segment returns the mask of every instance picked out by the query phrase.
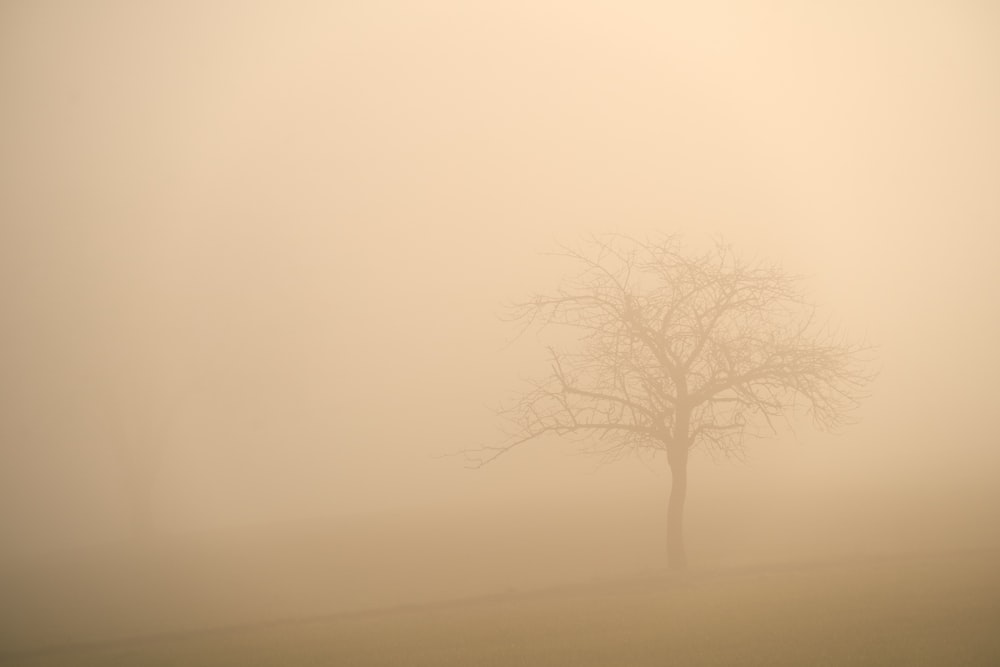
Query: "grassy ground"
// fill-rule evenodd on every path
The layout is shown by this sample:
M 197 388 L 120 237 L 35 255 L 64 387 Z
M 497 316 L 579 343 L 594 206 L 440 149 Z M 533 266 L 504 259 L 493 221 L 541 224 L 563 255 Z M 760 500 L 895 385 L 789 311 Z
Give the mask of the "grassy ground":
M 945 556 L 898 558 L 769 568 L 697 572 L 681 577 L 665 575 L 383 611 L 339 615 L 294 622 L 8 656 L 6 664 L 36 666 L 274 665 L 426 665 L 435 667 L 481 665 L 1000 665 L 1000 553 L 979 552 Z

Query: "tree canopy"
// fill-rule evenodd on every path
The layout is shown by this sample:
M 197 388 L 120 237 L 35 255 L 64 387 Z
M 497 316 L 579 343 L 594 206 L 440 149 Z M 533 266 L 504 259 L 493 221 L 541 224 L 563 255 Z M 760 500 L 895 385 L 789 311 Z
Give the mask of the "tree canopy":
M 501 412 L 510 427 L 507 441 L 482 450 L 477 462 L 483 464 L 520 444 L 547 434 L 580 437 L 589 451 L 612 459 L 644 450 L 689 449 L 700 446 L 728 456 L 742 456 L 747 435 L 774 429 L 773 418 L 801 410 L 809 414 L 820 428 L 833 429 L 846 422 L 872 375 L 866 368 L 866 347 L 828 330 L 818 320 L 815 307 L 801 294 L 800 280 L 771 265 L 743 262 L 721 241 L 703 253 L 686 253 L 675 236 L 647 242 L 617 235 L 592 239 L 583 250 L 565 249 L 560 253 L 574 260 L 580 269 L 550 294 L 539 294 L 514 306 L 509 317 L 523 326 L 573 329 L 579 336 L 563 349 L 549 348 L 551 371 Z

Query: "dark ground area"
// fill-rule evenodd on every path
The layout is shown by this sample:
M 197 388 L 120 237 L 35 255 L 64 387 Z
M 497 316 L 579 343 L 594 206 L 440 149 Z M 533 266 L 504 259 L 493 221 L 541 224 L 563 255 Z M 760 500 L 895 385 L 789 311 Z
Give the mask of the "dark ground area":
M 73 646 L 7 655 L 3 664 L 31 666 L 148 665 L 658 665 L 1000 665 L 1000 551 L 984 550 L 943 554 L 870 557 L 851 560 L 697 570 L 682 576 L 662 573 L 431 604 L 330 615 L 234 628 L 178 633 L 143 639 Z

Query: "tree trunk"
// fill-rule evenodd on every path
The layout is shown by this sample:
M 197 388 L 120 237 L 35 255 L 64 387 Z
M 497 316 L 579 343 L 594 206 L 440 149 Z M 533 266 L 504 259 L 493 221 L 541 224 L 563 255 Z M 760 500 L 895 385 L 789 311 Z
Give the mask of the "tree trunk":
M 683 512 L 687 487 L 687 450 L 685 448 L 668 457 L 671 473 L 671 489 L 668 503 L 667 524 L 667 560 L 668 568 L 672 570 L 684 570 L 687 566 L 687 558 L 684 544 L 683 527 Z

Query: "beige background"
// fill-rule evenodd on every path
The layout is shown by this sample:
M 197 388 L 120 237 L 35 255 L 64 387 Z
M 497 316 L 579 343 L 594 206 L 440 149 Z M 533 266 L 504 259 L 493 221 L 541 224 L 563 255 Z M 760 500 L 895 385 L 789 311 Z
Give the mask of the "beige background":
M 996 379 L 1000 370 L 997 245 L 1000 235 L 1000 15 L 987 2 L 777 3 L 464 2 L 262 3 L 3 2 L 0 22 L 0 553 L 14 559 L 66 548 L 120 541 L 126 535 L 115 447 L 158 448 L 156 523 L 165 536 L 303 520 L 434 520 L 455 514 L 494 517 L 507 511 L 648 513 L 652 528 L 668 493 L 665 460 L 598 467 L 557 442 L 537 443 L 478 472 L 438 455 L 498 437 L 491 409 L 543 365 L 530 336 L 504 348 L 512 330 L 497 319 L 505 303 L 554 284 L 563 268 L 543 253 L 590 232 L 683 233 L 695 246 L 720 233 L 746 256 L 772 259 L 797 272 L 834 324 L 878 344 L 881 374 L 855 425 L 836 438 L 809 430 L 754 444 L 747 467 L 695 461 L 689 506 L 691 550 L 719 558 L 752 544 L 755 529 L 784 540 L 890 547 L 977 545 L 997 539 Z

